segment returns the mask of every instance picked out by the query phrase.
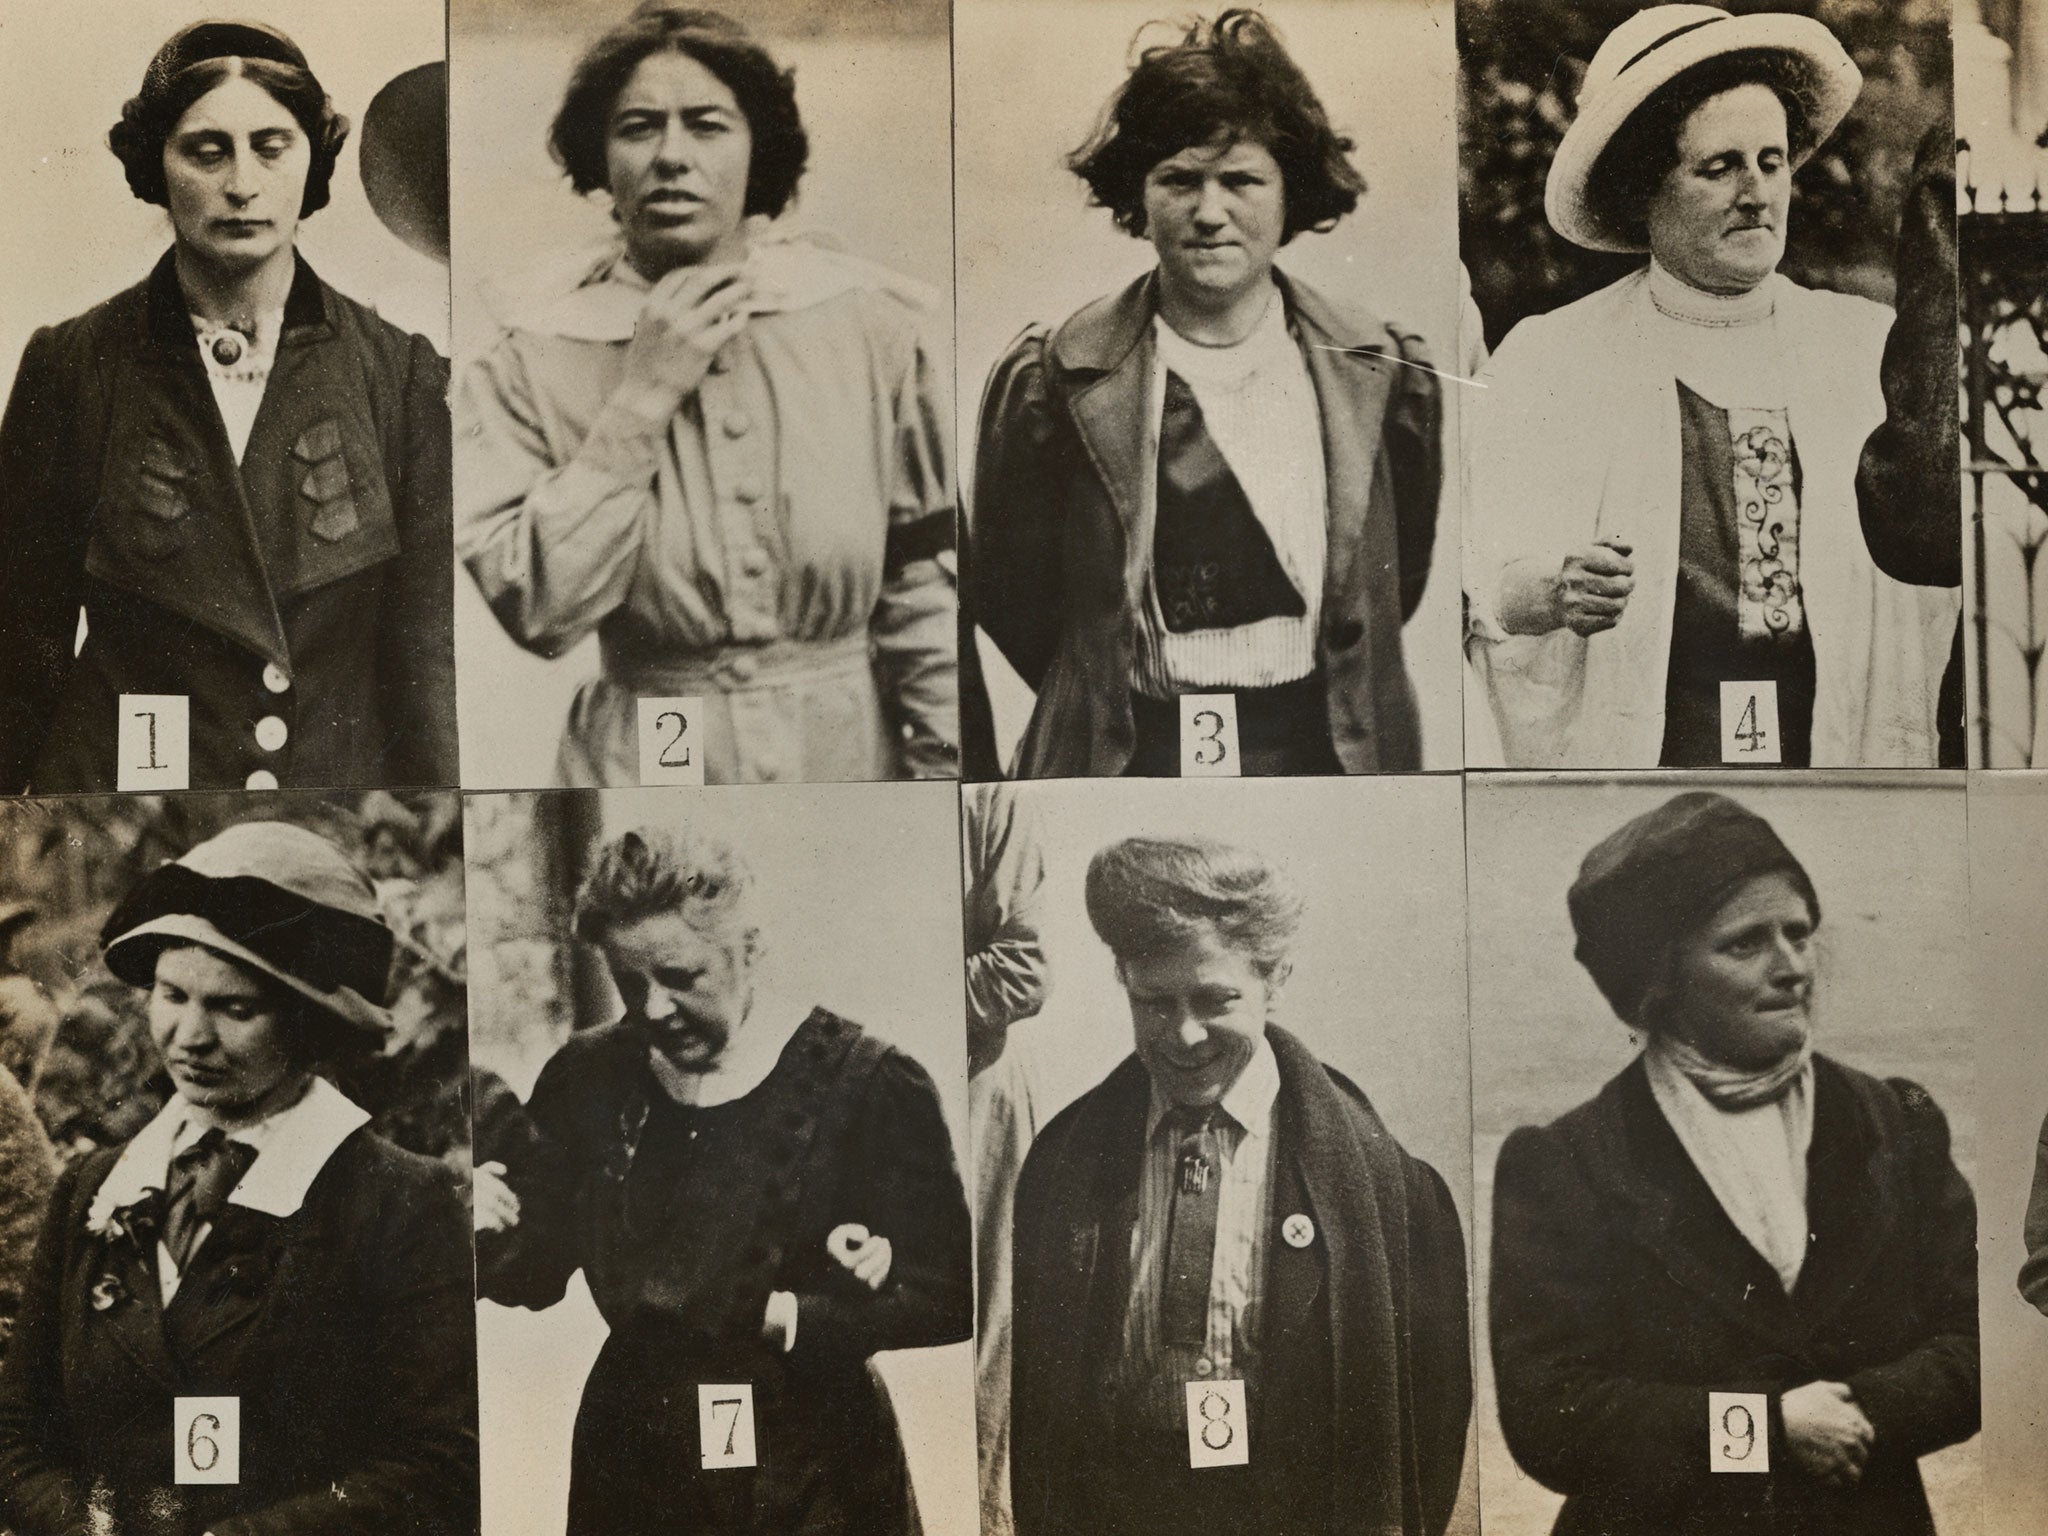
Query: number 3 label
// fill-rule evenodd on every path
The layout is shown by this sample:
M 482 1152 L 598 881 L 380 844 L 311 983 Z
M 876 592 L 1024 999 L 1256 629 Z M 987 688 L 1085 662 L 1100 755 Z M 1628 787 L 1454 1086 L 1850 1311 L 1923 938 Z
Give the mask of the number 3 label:
M 1768 1397 L 1761 1393 L 1710 1392 L 1708 1396 L 1709 1416 L 1709 1466 L 1713 1473 L 1769 1473 Z
M 232 1396 L 174 1398 L 174 1484 L 239 1484 L 239 1398 Z
M 723 1385 L 700 1384 L 698 1388 L 701 1464 L 704 1469 L 749 1468 L 757 1465 L 751 1385 L 747 1384 Z
M 1181 716 L 1181 777 L 1239 777 L 1242 773 L 1238 742 L 1238 726 L 1234 693 L 1182 696 L 1179 701 Z
M 643 785 L 704 785 L 702 699 L 698 697 L 638 698 L 639 783 Z
M 1188 1438 L 1191 1469 L 1248 1464 L 1248 1443 L 1244 1383 L 1240 1380 L 1195 1381 L 1186 1384 Z

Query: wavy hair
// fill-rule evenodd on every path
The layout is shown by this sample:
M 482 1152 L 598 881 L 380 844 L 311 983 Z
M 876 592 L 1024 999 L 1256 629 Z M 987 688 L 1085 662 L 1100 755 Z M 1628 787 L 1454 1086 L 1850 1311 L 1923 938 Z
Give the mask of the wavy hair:
M 1291 881 L 1256 852 L 1197 834 L 1174 838 L 1135 836 L 1104 847 L 1092 858 L 1085 878 L 1085 906 L 1094 930 L 1119 961 L 1171 951 L 1211 928 L 1226 942 L 1249 955 L 1256 970 L 1269 979 L 1287 966 L 1304 906 Z

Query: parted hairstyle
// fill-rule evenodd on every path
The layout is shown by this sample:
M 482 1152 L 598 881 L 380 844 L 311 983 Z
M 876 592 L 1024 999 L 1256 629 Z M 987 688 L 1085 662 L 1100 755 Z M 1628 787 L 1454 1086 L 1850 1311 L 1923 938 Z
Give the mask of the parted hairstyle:
M 716 76 L 732 93 L 749 126 L 752 144 L 744 214 L 777 217 L 792 199 L 807 163 L 808 139 L 796 105 L 793 68 L 783 69 L 743 25 L 716 10 L 680 7 L 661 0 L 644 0 L 625 21 L 601 36 L 577 62 L 550 131 L 550 149 L 579 194 L 608 188 L 607 145 L 612 108 L 636 69 L 646 58 L 663 51 L 685 54 Z
M 337 112 L 298 46 L 282 32 L 256 23 L 202 22 L 182 29 L 163 44 L 148 66 L 140 91 L 123 105 L 120 119 L 109 131 L 107 144 L 122 164 L 130 190 L 142 201 L 167 207 L 168 195 L 163 159 L 168 139 L 186 110 L 225 81 L 240 76 L 260 86 L 289 111 L 309 140 L 311 156 L 299 214 L 303 218 L 328 204 L 334 167 L 351 128 L 348 118 Z
M 1746 84 L 1763 84 L 1783 103 L 1787 121 L 1788 154 L 1794 166 L 1804 161 L 1816 146 L 1813 95 L 1799 64 L 1780 50 L 1743 49 L 1714 57 L 1672 79 L 1647 99 L 1612 136 L 1587 177 L 1587 200 L 1597 218 L 1637 243 L 1648 246 L 1647 213 L 1651 198 L 1679 162 L 1678 139 L 1689 116 L 1711 98 Z
M 1134 836 L 1102 848 L 1091 860 L 1085 880 L 1085 908 L 1097 934 L 1118 960 L 1167 953 L 1212 927 L 1223 940 L 1248 954 L 1260 975 L 1270 978 L 1285 971 L 1301 918 L 1302 902 L 1291 882 L 1258 853 L 1198 834 L 1173 838 Z
M 1335 130 L 1307 78 L 1287 53 L 1271 23 L 1252 9 L 1229 9 L 1210 22 L 1189 23 L 1178 42 L 1147 47 L 1107 106 L 1091 139 L 1068 157 L 1068 167 L 1088 185 L 1094 201 L 1109 210 L 1118 226 L 1135 237 L 1147 234 L 1143 198 L 1146 176 L 1159 162 L 1190 148 L 1253 141 L 1265 147 L 1281 168 L 1284 194 L 1283 244 L 1304 230 L 1326 230 L 1354 209 L 1367 184 L 1349 157 L 1355 142 Z
M 577 938 L 601 945 L 613 928 L 632 924 L 659 913 L 676 912 L 693 928 L 708 936 L 751 944 L 756 936 L 752 923 L 744 921 L 753 874 L 737 852 L 721 839 L 690 825 L 646 826 L 623 833 L 602 848 L 576 894 L 573 923 Z

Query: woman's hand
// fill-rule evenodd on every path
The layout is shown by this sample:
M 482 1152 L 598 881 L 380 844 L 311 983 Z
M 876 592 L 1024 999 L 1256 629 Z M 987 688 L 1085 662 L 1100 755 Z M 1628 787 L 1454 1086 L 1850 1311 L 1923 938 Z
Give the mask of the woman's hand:
M 479 1234 L 503 1231 L 517 1225 L 520 1214 L 520 1201 L 505 1179 L 506 1166 L 500 1161 L 488 1161 L 473 1168 L 473 1229 Z
M 1622 616 L 1635 584 L 1631 545 L 1610 536 L 1566 555 L 1557 579 L 1557 600 L 1561 623 L 1583 638 L 1613 628 Z
M 872 1290 L 878 1291 L 886 1281 L 893 1259 L 892 1246 L 887 1238 L 871 1234 L 863 1225 L 848 1223 L 836 1227 L 827 1235 L 827 1251 L 836 1261 Z
M 1781 1397 L 1780 1410 L 1789 1450 L 1795 1462 L 1813 1477 L 1837 1487 L 1853 1486 L 1862 1476 L 1876 1433 L 1845 1384 L 1818 1380 L 1787 1392 Z
M 644 303 L 624 363 L 624 373 L 613 397 L 650 422 L 665 423 L 698 387 L 718 351 L 737 336 L 745 324 L 753 293 L 751 281 L 739 266 L 729 266 L 676 268 L 655 284 Z

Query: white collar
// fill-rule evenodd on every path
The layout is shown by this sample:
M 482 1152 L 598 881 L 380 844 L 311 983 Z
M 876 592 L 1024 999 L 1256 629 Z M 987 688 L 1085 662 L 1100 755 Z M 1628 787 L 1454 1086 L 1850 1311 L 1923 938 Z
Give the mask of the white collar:
M 1275 1056 L 1268 1040 L 1262 1035 L 1251 1060 L 1218 1102 L 1218 1107 L 1250 1137 L 1262 1137 L 1269 1132 L 1274 1107 L 1281 1085 Z M 1151 1137 L 1174 1106 L 1164 1099 L 1155 1085 L 1151 1090 L 1147 1124 L 1147 1140 Z
M 1748 292 L 1731 295 L 1717 294 L 1697 288 L 1664 267 L 1652 257 L 1648 270 L 1648 289 L 1653 307 L 1659 314 L 1682 323 L 1711 328 L 1732 328 L 1766 321 L 1775 313 L 1777 289 L 1774 273 Z
M 370 1115 L 323 1078 L 315 1077 L 306 1093 L 294 1104 L 251 1127 L 232 1132 L 229 1139 L 251 1146 L 258 1154 L 229 1196 L 229 1202 L 282 1218 L 298 1212 L 313 1181 L 343 1142 L 370 1119 Z M 189 1106 L 176 1096 L 127 1144 L 96 1194 L 88 1217 L 88 1228 L 102 1230 L 113 1211 L 165 1188 L 169 1164 L 191 1121 Z

